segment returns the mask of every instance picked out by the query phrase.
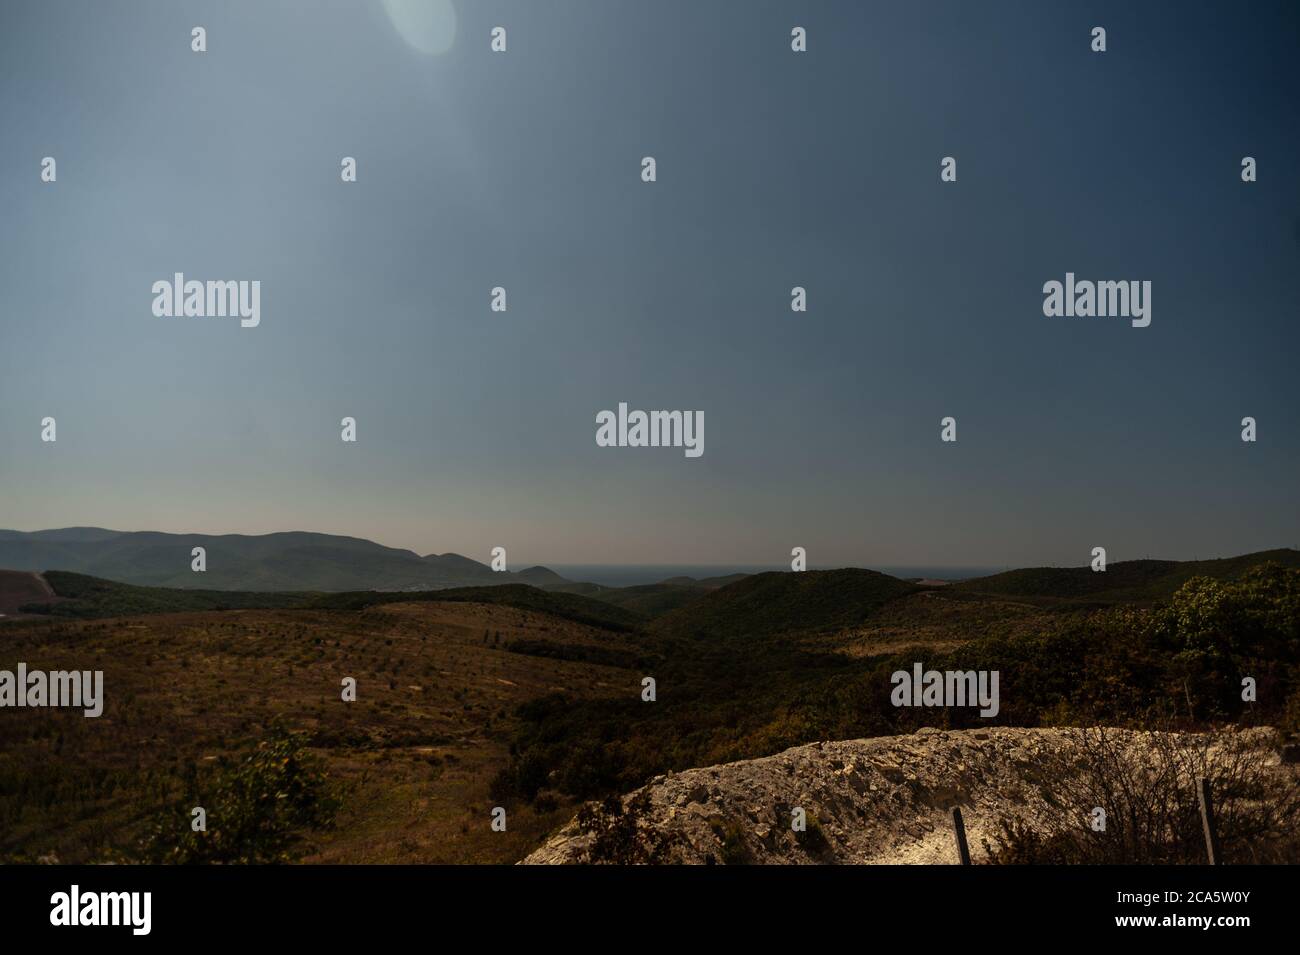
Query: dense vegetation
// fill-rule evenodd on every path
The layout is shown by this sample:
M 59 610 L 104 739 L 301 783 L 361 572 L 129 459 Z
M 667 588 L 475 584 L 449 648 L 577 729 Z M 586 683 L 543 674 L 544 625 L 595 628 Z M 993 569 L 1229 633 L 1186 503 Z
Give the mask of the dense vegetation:
M 531 799 L 547 788 L 586 798 L 634 788 L 656 773 L 772 753 L 815 739 L 851 738 L 909 732 L 926 723 L 956 727 L 986 724 L 973 709 L 896 708 L 890 703 L 891 674 L 920 660 L 928 670 L 999 670 L 1001 710 L 992 723 L 1018 726 L 1108 724 L 1148 726 L 1157 712 L 1184 727 L 1204 727 L 1218 722 L 1277 723 L 1290 730 L 1300 729 L 1300 570 L 1270 563 L 1250 570 L 1237 580 L 1189 579 L 1168 602 L 1148 609 L 1130 606 L 1054 613 L 1034 636 L 985 636 L 951 650 L 854 658 L 818 649 L 793 634 L 746 633 L 719 625 L 707 641 L 671 635 L 689 627 L 665 626 L 654 704 L 635 699 L 582 700 L 570 694 L 555 694 L 524 705 L 512 763 L 496 782 L 497 792 Z M 791 595 L 808 595 L 818 575 L 810 571 Z M 1256 702 L 1243 701 L 1243 678 L 1255 680 Z
M 709 588 L 697 584 L 660 582 L 653 584 L 614 588 L 605 588 L 591 595 L 596 599 L 627 609 L 650 619 L 656 618 L 693 602 L 708 592 Z
M 917 586 L 893 577 L 860 568 L 798 573 L 764 573 L 750 576 L 728 586 L 708 593 L 700 599 L 655 620 L 653 631 L 663 636 L 705 639 L 712 641 L 789 633 L 833 630 L 861 623 L 889 601 L 919 591 Z
M 325 772 L 307 749 L 308 738 L 275 725 L 266 738 L 237 759 L 224 758 L 215 769 L 204 771 L 191 763 L 179 791 L 171 803 L 155 810 L 154 820 L 136 852 L 126 855 L 126 861 L 184 864 L 258 864 L 288 862 L 303 852 L 301 845 L 305 833 L 331 828 L 342 801 L 332 792 Z M 203 828 L 198 827 L 193 814 L 197 804 L 205 813 Z

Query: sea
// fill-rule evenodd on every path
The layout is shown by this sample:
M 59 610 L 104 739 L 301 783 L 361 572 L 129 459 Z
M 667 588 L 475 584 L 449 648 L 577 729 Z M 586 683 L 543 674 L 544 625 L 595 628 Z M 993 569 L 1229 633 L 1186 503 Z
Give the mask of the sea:
M 753 565 L 731 564 L 705 565 L 579 565 L 547 564 L 549 568 L 570 580 L 595 583 L 606 586 L 621 587 L 658 583 L 668 578 L 683 576 L 699 579 L 740 573 L 753 574 L 774 571 L 790 571 L 789 565 Z M 954 581 L 991 575 L 1010 569 L 1005 567 L 879 566 L 865 568 L 902 578 L 922 578 Z M 808 568 L 812 570 L 835 568 L 814 566 Z

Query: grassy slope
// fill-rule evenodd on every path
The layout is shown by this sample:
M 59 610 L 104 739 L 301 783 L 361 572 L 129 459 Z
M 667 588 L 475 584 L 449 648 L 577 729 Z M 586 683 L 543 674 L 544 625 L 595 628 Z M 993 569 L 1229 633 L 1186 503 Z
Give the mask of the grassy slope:
M 104 670 L 105 711 L 99 719 L 85 719 L 78 710 L 37 709 L 0 719 L 0 859 L 50 856 L 62 862 L 95 861 L 113 848 L 129 850 L 140 830 L 160 811 L 159 795 L 203 802 L 204 786 L 187 778 L 189 766 L 203 771 L 259 740 L 276 719 L 311 735 L 311 746 L 344 796 L 344 812 L 335 831 L 311 838 L 307 859 L 324 862 L 512 862 L 574 812 L 567 800 L 552 808 L 511 805 L 508 833 L 491 832 L 489 781 L 505 765 L 519 705 L 559 690 L 583 699 L 638 695 L 640 674 L 592 661 L 510 651 L 539 641 L 584 656 L 634 652 L 634 638 L 541 613 L 495 604 L 451 602 L 391 604 L 359 611 L 261 610 L 159 614 L 102 621 L 52 619 L 15 624 L 0 639 L 0 669 L 25 660 L 31 668 L 95 668 Z M 345 675 L 357 679 L 357 702 L 343 703 L 339 683 Z

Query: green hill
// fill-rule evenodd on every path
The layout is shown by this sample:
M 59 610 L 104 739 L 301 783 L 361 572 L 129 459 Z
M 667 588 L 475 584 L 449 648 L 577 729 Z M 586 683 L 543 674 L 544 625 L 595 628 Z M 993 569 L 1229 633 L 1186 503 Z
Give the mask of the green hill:
M 1105 572 L 1093 572 L 1090 567 L 1046 567 L 1021 569 L 953 584 L 948 589 L 955 592 L 1034 598 L 1052 602 L 1119 603 L 1146 603 L 1167 599 L 1190 578 L 1201 576 L 1233 581 L 1255 565 L 1272 562 L 1291 567 L 1300 567 L 1300 550 L 1278 549 L 1229 558 L 1195 561 L 1140 560 L 1109 563 Z
M 850 569 L 799 572 L 770 572 L 749 576 L 727 586 L 709 592 L 655 620 L 650 630 L 663 636 L 725 638 L 838 629 L 861 624 L 887 602 L 923 589 L 915 585 L 875 571 Z
M 633 611 L 651 619 L 656 618 L 703 597 L 710 590 L 695 583 L 661 583 L 606 589 L 592 595 L 596 599 Z
M 673 577 L 654 583 L 621 587 L 607 586 L 591 583 L 578 583 L 570 582 L 545 587 L 549 590 L 588 596 L 638 613 L 649 619 L 653 619 L 691 603 L 709 592 L 746 578 L 747 574 L 740 573 L 732 575 L 699 579 L 686 576 Z

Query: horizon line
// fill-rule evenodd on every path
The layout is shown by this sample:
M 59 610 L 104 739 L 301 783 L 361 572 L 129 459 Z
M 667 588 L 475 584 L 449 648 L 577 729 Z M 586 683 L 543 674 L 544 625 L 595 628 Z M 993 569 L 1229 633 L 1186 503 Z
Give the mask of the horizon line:
M 0 533 L 37 534 L 64 531 L 100 531 L 113 534 L 161 534 L 170 536 L 235 537 L 255 538 L 295 534 L 308 534 L 360 541 L 387 549 L 411 554 L 417 558 L 454 556 L 479 563 L 485 563 L 458 551 L 426 552 L 381 543 L 373 538 L 328 531 L 308 530 L 278 530 L 261 533 L 182 531 L 144 529 L 125 531 L 92 524 L 76 524 L 27 530 L 10 527 L 0 528 Z M 763 568 L 760 572 L 772 571 L 781 572 L 787 563 L 756 560 L 645 562 L 612 562 L 588 559 L 551 561 L 519 560 L 510 563 L 525 570 L 535 568 L 641 568 Z M 1028 563 L 1001 562 L 984 564 L 949 563 L 938 559 L 923 563 L 880 561 L 808 563 L 808 569 L 827 570 L 839 569 L 950 570 L 1005 571 L 1015 569 L 1087 567 L 1087 560 L 1074 564 Z M 1221 556 L 1180 558 L 1141 556 L 1108 561 L 1112 564 L 1141 560 L 1156 560 L 1177 563 L 1227 559 L 1275 550 L 1300 550 L 1299 548 L 1283 545 Z

